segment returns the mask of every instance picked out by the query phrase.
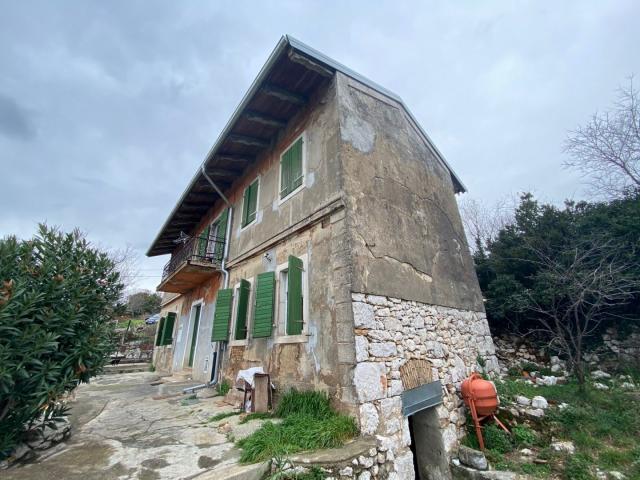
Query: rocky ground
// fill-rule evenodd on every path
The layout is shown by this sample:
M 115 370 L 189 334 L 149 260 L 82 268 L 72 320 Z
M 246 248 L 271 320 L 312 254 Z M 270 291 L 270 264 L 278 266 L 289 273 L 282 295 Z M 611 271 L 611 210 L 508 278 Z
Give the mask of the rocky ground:
M 231 417 L 218 422 L 211 422 L 210 418 L 216 414 L 232 411 L 232 407 L 222 401 L 220 397 L 206 398 L 188 398 L 180 392 L 193 382 L 169 380 L 160 385 L 151 385 L 160 378 L 152 372 L 100 376 L 90 384 L 79 387 L 71 413 L 71 434 L 53 447 L 39 452 L 39 457 L 0 471 L 2 480 L 28 480 L 145 479 L 174 479 L 195 478 L 201 475 L 219 475 L 220 469 L 243 474 L 248 468 L 238 465 L 239 451 L 230 438 L 239 438 L 256 430 L 262 423 L 258 420 L 241 425 Z

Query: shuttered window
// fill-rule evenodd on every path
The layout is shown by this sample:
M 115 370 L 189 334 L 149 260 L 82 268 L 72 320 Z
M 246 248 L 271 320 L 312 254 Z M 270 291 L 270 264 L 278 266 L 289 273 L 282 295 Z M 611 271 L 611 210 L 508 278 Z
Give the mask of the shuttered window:
M 280 199 L 284 198 L 302 185 L 303 179 L 303 138 L 301 137 L 289 147 L 281 157 L 281 182 Z
M 176 313 L 172 312 L 169 312 L 166 318 L 162 337 L 163 337 L 162 341 L 162 345 L 171 345 L 172 343 L 174 326 L 176 317 Z
M 227 341 L 229 334 L 229 325 L 231 316 L 233 292 L 233 289 L 223 289 L 218 291 L 218 293 L 215 307 L 214 320 L 211 341 Z
M 234 338 L 237 340 L 243 340 L 247 338 L 247 321 L 248 305 L 251 285 L 247 280 L 241 279 L 238 294 L 238 299 L 236 315 L 235 329 Z
M 156 337 L 155 346 L 161 346 L 162 344 L 163 337 L 163 333 L 165 322 L 165 317 L 161 317 L 158 323 L 157 329 L 157 333 Z
M 259 181 L 257 178 L 253 183 L 246 188 L 244 192 L 243 202 L 242 221 L 242 228 L 248 225 L 254 221 L 256 217 L 257 205 L 258 193 Z
M 216 239 L 214 250 L 215 258 L 219 261 L 221 261 L 224 253 L 224 245 L 226 236 L 227 224 L 229 210 L 225 209 L 219 217 L 216 222 L 217 226 L 216 231 Z
M 253 331 L 253 337 L 267 337 L 271 336 L 273 320 L 275 284 L 275 272 L 265 272 L 257 276 L 256 281 L 256 298 L 254 314 Z
M 299 258 L 293 256 L 289 256 L 288 261 L 287 288 L 287 304 L 286 333 L 289 335 L 298 335 L 302 333 L 304 324 L 303 313 L 303 290 L 302 286 L 303 276 L 303 261 Z

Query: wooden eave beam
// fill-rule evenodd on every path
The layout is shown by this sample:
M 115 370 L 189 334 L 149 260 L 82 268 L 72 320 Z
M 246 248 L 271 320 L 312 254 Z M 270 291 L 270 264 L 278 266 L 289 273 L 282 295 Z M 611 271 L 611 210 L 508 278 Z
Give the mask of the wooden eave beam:
M 239 176 L 242 173 L 239 171 L 217 168 L 205 169 L 207 175 L 214 177 L 231 178 Z
M 307 102 L 307 98 L 304 96 L 271 84 L 264 84 L 260 90 L 265 94 L 286 102 L 298 105 L 303 105 Z
M 308 69 L 313 71 L 324 77 L 328 78 L 333 76 L 333 71 L 327 68 L 312 60 L 306 56 L 299 53 L 292 49 L 289 49 L 288 54 L 289 59 L 293 62 L 301 65 Z
M 245 168 L 243 167 L 255 160 L 255 157 L 241 155 L 225 154 L 219 154 L 215 156 L 215 160 L 225 162 L 230 164 L 239 166 L 241 168 Z
M 266 140 L 260 138 L 237 134 L 231 134 L 227 136 L 227 141 L 234 143 L 241 144 L 249 146 L 253 146 L 262 148 L 266 148 L 270 143 Z
M 254 111 L 247 111 L 243 113 L 243 117 L 251 122 L 256 123 L 267 126 L 279 128 L 283 128 L 286 126 L 287 122 L 278 119 L 262 113 Z

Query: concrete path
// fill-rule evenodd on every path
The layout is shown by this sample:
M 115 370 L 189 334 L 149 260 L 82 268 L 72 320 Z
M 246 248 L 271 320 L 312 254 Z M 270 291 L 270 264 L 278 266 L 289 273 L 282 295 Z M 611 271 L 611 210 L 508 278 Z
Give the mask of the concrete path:
M 34 480 L 191 479 L 206 473 L 236 468 L 239 451 L 228 439 L 229 423 L 237 423 L 236 417 L 214 423 L 207 420 L 215 414 L 232 410 L 231 406 L 223 403 L 219 397 L 188 400 L 183 395 L 173 396 L 192 383 L 166 381 L 162 386 L 153 386 L 149 384 L 159 378 L 157 374 L 145 372 L 97 377 L 91 384 L 79 387 L 71 416 L 72 434 L 67 441 L 45 452 L 46 457 L 1 472 L 0 477 L 6 480 Z M 258 421 L 253 423 L 251 431 L 259 426 Z M 226 478 L 218 474 L 217 479 Z

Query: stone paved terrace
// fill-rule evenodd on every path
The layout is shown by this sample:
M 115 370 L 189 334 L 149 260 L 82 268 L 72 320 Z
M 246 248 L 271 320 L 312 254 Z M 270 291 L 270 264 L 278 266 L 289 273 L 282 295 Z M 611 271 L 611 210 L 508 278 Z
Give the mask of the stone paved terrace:
M 187 400 L 180 393 L 184 387 L 193 384 L 169 379 L 160 387 L 149 384 L 159 379 L 158 374 L 144 372 L 97 377 L 91 384 L 79 387 L 71 416 L 72 434 L 66 441 L 45 452 L 45 458 L 1 471 L 0 476 L 3 480 L 36 480 L 187 479 L 213 475 L 219 480 L 223 478 L 259 478 L 262 465 L 246 467 L 237 465 L 239 451 L 227 438 L 227 431 L 236 437 L 246 435 L 257 429 L 260 424 L 257 420 L 239 426 L 237 416 L 215 423 L 206 421 L 213 415 L 233 409 L 218 397 Z M 224 472 L 236 472 L 238 476 L 220 475 Z

